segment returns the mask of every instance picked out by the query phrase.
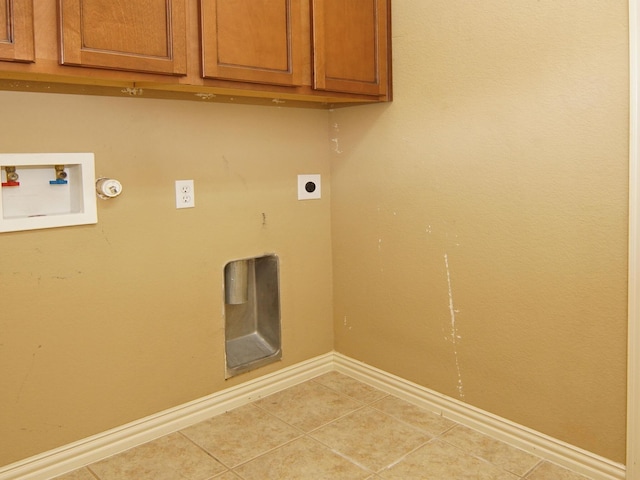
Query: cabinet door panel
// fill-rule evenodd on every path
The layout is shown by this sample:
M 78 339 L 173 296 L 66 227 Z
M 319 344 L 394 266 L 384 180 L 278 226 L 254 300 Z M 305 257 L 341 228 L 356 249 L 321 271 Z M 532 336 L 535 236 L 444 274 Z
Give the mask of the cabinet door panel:
M 312 13 L 314 60 L 314 89 L 374 95 L 386 95 L 388 87 L 388 29 L 389 7 L 387 0 L 313 0 Z
M 33 22 L 33 5 L 32 0 L 0 0 L 0 60 L 31 62 L 35 61 Z
M 186 74 L 186 21 L 185 0 L 59 0 L 61 19 L 61 64 L 70 65 L 180 75 Z
M 301 0 L 201 0 L 201 13 L 203 64 L 203 77 L 208 78 L 217 78 L 269 84 L 290 85 L 301 85 Z

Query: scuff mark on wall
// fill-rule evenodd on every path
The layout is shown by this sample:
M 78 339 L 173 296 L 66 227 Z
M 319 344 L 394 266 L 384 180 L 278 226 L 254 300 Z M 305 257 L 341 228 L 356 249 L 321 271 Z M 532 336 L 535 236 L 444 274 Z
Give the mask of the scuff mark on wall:
M 458 344 L 462 337 L 458 334 L 458 330 L 456 320 L 456 314 L 458 311 L 454 308 L 451 277 L 448 258 L 448 254 L 444 253 L 444 259 L 447 278 L 448 294 L 448 300 L 450 315 L 450 339 L 453 345 L 453 349 L 457 378 L 457 388 L 460 399 L 464 400 L 464 391 L 460 365 L 458 351 Z
M 245 178 L 241 175 L 231 170 L 230 163 L 228 159 L 227 159 L 225 155 L 222 155 L 223 164 L 226 176 L 230 176 L 232 174 L 241 181 L 244 187 L 244 188 L 248 190 L 247 182 Z
M 112 245 L 104 229 L 104 227 L 102 227 L 101 230 L 103 237 L 103 238 L 108 245 L 110 246 Z
M 83 272 L 82 271 L 78 271 L 77 270 L 76 275 L 72 274 L 64 275 L 59 275 L 51 276 L 52 279 L 57 280 L 67 280 L 83 274 Z
M 340 147 L 338 134 L 340 130 L 339 127 L 338 123 L 334 123 L 333 125 L 333 129 L 335 133 L 336 136 L 331 139 L 331 140 L 334 144 L 334 152 L 338 154 L 339 154 L 343 153 Z
M 341 154 L 342 152 L 339 145 L 339 139 L 337 138 L 332 138 L 331 140 L 334 144 L 334 152 L 338 154 Z
M 21 384 L 17 394 L 15 403 L 18 404 L 21 398 L 22 392 L 34 369 L 37 350 L 32 355 L 32 356 L 29 368 Z M 42 349 L 42 345 L 38 345 L 38 349 Z

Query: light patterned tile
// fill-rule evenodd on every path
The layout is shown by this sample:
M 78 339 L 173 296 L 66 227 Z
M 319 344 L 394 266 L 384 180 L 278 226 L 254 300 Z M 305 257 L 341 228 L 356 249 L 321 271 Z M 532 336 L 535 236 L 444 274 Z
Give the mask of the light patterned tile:
M 224 473 L 216 476 L 209 480 L 241 480 L 241 477 L 230 471 L 228 471 Z
M 367 407 L 350 414 L 309 434 L 311 436 L 361 465 L 375 472 L 395 462 L 400 458 L 429 440 L 430 436 L 371 407 Z
M 533 470 L 530 474 L 525 477 L 528 480 L 589 480 L 589 477 L 584 476 L 561 467 L 547 462 L 542 462 L 538 467 Z
M 249 460 L 267 451 L 283 444 L 301 435 L 303 433 L 264 411 L 252 405 L 247 405 L 209 419 L 180 431 L 187 437 L 207 451 L 221 462 L 229 467 L 233 467 Z
M 307 432 L 334 420 L 361 407 L 361 403 L 344 395 L 338 393 L 313 381 L 308 381 L 269 396 L 253 403 L 276 416 L 284 421 Z
M 441 438 L 445 441 L 450 443 L 472 454 L 480 457 L 490 462 L 503 469 L 521 476 L 531 470 L 540 460 L 540 458 L 500 441 L 494 439 L 462 425 L 459 425 L 454 428 L 446 432 Z
M 434 436 L 439 435 L 456 425 L 456 423 L 441 416 L 433 413 L 393 396 L 388 396 L 379 401 L 372 404 L 371 406 L 384 412 L 390 415 L 425 431 Z
M 380 477 L 384 479 L 409 480 L 427 479 L 484 480 L 519 480 L 517 476 L 501 469 L 492 464 L 477 458 L 443 441 L 434 440 L 408 455 L 398 463 L 379 473 Z
M 96 480 L 96 477 L 91 474 L 89 470 L 85 468 L 79 469 L 66 474 L 57 477 L 53 480 Z
M 191 442 L 178 433 L 174 433 L 126 451 L 93 464 L 88 467 L 102 480 L 174 480 L 178 478 L 189 480 L 206 480 L 217 474 L 225 471 L 224 467 Z
M 368 478 L 371 473 L 350 462 L 319 443 L 307 437 L 303 437 L 234 469 L 244 480 L 287 480 L 312 479 L 335 480 L 355 480 Z
M 321 384 L 338 392 L 346 395 L 364 403 L 371 403 L 388 395 L 384 392 L 336 371 L 332 371 L 312 379 Z

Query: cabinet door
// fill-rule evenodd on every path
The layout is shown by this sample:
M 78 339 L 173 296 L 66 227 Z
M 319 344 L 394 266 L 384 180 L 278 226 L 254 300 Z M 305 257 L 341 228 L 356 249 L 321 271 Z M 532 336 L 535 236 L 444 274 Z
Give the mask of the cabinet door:
M 61 64 L 70 65 L 178 75 L 186 75 L 186 19 L 185 0 L 59 0 L 60 22 Z
M 301 0 L 201 0 L 201 15 L 203 66 L 203 77 L 208 78 L 216 78 L 277 85 L 300 85 L 302 80 L 301 19 Z
M 33 22 L 33 5 L 32 0 L 0 0 L 0 60 L 31 62 L 35 61 Z
M 314 65 L 314 88 L 320 90 L 375 95 L 388 95 L 388 86 L 389 50 L 388 45 L 390 8 L 388 0 L 312 0 L 313 51 Z

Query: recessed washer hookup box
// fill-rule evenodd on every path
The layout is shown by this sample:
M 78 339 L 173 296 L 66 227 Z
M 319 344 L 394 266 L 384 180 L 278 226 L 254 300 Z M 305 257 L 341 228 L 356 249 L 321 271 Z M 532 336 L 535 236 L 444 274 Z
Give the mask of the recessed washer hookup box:
M 97 223 L 97 214 L 95 188 L 94 153 L 19 153 L 17 154 L 0 154 L 1 193 L 0 198 L 0 233 L 16 231 L 60 227 Z

